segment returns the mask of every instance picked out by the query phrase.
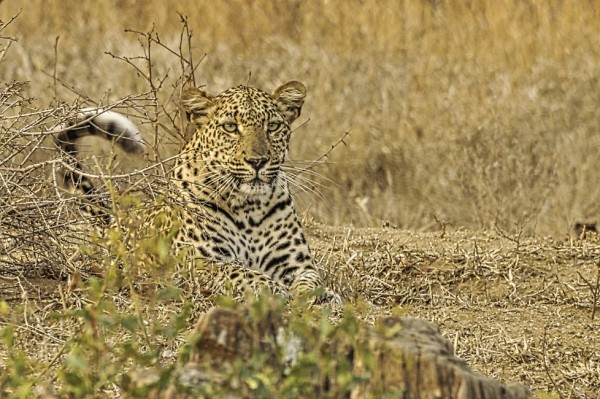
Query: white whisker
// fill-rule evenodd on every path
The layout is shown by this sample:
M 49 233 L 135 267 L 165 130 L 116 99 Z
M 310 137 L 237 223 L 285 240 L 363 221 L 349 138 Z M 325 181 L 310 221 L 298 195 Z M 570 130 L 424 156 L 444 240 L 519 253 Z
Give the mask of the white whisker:
M 287 172 L 296 176 L 308 175 L 314 177 L 322 179 L 329 183 L 337 185 L 335 182 L 323 174 L 316 171 L 291 165 L 282 165 L 282 169 Z
M 318 174 L 316 174 L 313 176 L 305 176 L 301 174 L 297 173 L 286 173 L 286 178 L 296 180 L 297 184 L 317 186 L 323 189 L 326 189 L 330 187 L 330 185 L 338 185 L 326 177 Z M 322 183 L 317 180 L 318 178 L 322 178 L 326 180 L 328 184 Z
M 327 201 L 321 191 L 313 187 L 309 187 L 309 186 L 297 181 L 289 176 L 281 173 L 282 180 L 283 180 L 294 188 L 298 189 L 305 193 L 315 195 L 322 200 Z

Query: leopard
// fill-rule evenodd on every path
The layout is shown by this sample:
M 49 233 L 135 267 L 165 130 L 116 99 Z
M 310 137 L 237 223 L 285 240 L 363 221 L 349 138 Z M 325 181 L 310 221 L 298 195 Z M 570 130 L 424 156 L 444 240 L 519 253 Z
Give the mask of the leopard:
M 180 99 L 182 112 L 193 132 L 177 156 L 169 180 L 169 196 L 175 200 L 147 211 L 143 219 L 151 228 L 158 212 L 165 216 L 160 227 L 166 232 L 176 227 L 171 246 L 174 253 L 185 251 L 188 261 L 197 264 L 208 275 L 201 288 L 211 294 L 232 294 L 239 297 L 248 291 L 257 293 L 263 290 L 290 298 L 325 290 L 321 273 L 317 268 L 289 187 L 290 178 L 282 167 L 288 156 L 293 122 L 300 116 L 307 90 L 299 81 L 291 81 L 280 86 L 270 94 L 255 87 L 243 85 L 230 88 L 216 95 L 211 95 L 203 88 L 191 87 L 183 90 Z M 129 118 L 113 110 L 85 109 L 78 113 L 75 120 L 60 128 L 54 141 L 71 166 L 63 172 L 62 183 L 85 198 L 93 200 L 98 189 L 88 174 L 83 173 L 78 156 L 77 140 L 87 135 L 95 135 L 113 142 L 127 153 L 143 153 L 145 145 L 139 129 Z M 111 213 L 109 203 L 96 203 L 87 211 L 94 214 L 103 226 L 114 224 L 116 216 Z

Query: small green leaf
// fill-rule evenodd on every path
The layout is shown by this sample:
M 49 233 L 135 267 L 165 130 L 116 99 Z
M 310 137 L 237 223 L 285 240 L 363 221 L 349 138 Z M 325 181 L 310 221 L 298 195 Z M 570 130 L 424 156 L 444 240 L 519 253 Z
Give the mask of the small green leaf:
M 70 353 L 65 360 L 65 365 L 71 369 L 76 371 L 80 371 L 84 372 L 88 367 L 88 363 L 85 360 L 80 354 L 76 353 Z
M 13 347 L 14 343 L 14 330 L 12 327 L 8 326 L 4 328 L 0 328 L 0 339 L 2 339 L 5 343 L 9 349 Z
M 181 289 L 180 289 L 176 287 L 168 287 L 164 289 L 163 289 L 158 293 L 157 298 L 158 301 L 163 301 L 175 299 L 179 299 L 181 297 L 182 293 Z
M 0 301 L 0 315 L 6 315 L 10 313 L 10 308 L 9 304 L 5 301 Z
M 136 330 L 138 326 L 138 321 L 136 317 L 131 315 L 125 315 L 121 320 L 121 325 L 128 331 L 132 333 L 134 333 Z

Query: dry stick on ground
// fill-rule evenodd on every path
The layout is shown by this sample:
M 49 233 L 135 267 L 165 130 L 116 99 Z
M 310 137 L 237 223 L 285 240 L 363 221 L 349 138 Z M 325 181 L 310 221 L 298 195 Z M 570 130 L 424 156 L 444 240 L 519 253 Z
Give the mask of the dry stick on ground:
M 592 294 L 592 307 L 591 320 L 593 321 L 595 317 L 597 306 L 598 297 L 600 292 L 600 261 L 598 261 L 596 265 L 597 265 L 596 281 L 594 285 L 588 280 L 578 271 L 576 272 L 579 276 L 586 284 L 589 287 Z
M 559 388 L 552 376 L 549 369 L 547 355 L 546 351 L 547 347 L 547 327 L 545 324 L 543 331 L 543 337 L 542 356 L 544 369 L 553 387 L 555 392 L 559 392 Z
M 436 213 L 432 213 L 431 215 L 434 220 L 439 227 L 441 231 L 440 238 L 444 238 L 446 234 L 447 230 L 447 226 L 452 226 L 453 222 L 449 221 L 438 216 Z
M 516 251 L 519 252 L 521 244 L 521 240 L 524 230 L 523 226 L 522 225 L 518 227 L 518 232 L 515 237 L 512 236 L 507 233 L 500 227 L 499 222 L 499 218 L 497 214 L 494 224 L 494 228 L 497 233 L 502 237 L 516 244 Z

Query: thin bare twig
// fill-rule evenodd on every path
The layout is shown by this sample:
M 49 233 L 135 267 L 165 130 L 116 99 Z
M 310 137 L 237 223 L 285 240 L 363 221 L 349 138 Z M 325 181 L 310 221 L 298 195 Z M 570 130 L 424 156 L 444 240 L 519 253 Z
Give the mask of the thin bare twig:
M 579 276 L 585 283 L 589 288 L 592 294 L 592 307 L 591 318 L 592 322 L 595 318 L 595 315 L 597 307 L 598 300 L 600 292 L 600 260 L 596 264 L 597 268 L 595 284 L 586 279 L 578 270 L 577 273 Z

